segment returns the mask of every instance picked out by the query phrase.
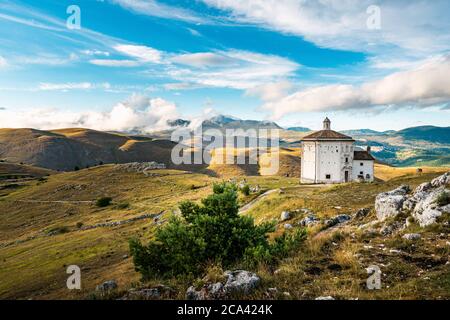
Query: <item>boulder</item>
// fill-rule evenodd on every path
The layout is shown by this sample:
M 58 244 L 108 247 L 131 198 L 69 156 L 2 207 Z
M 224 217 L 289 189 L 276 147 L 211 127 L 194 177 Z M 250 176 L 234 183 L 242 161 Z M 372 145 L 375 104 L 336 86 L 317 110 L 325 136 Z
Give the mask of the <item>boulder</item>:
M 299 224 L 300 225 L 304 227 L 310 226 L 319 223 L 320 219 L 319 219 L 313 214 L 311 214 L 300 221 Z
M 224 289 L 224 287 L 222 283 L 218 282 L 219 283 L 208 284 L 204 285 L 200 290 L 196 290 L 193 286 L 189 287 L 186 293 L 186 298 L 189 300 L 216 300 L 223 299 L 226 297 L 226 293 Z
M 288 230 L 293 229 L 293 228 L 292 224 L 286 224 L 285 223 L 284 228 Z
M 260 278 L 256 274 L 243 270 L 237 270 L 235 271 L 227 271 L 223 274 L 227 280 L 224 284 L 220 282 L 206 284 L 198 290 L 193 286 L 189 287 L 186 293 L 186 298 L 189 300 L 218 300 L 227 298 L 232 294 L 249 294 L 260 284 Z
M 440 207 L 437 202 L 437 199 L 442 192 L 446 192 L 445 188 L 446 187 L 442 186 L 424 193 L 416 194 L 412 198 L 415 203 L 414 208 L 411 214 L 421 227 L 425 227 L 429 225 L 434 224 L 439 217 L 445 212 L 448 211 L 446 206 Z
M 281 214 L 280 221 L 281 219 L 281 222 L 287 221 L 287 220 L 291 219 L 291 215 L 290 212 L 286 211 L 283 211 Z
M 331 296 L 320 296 L 322 297 L 318 297 L 314 300 L 320 300 L 324 301 L 331 300 L 336 300 Z
M 380 229 L 380 234 L 384 236 L 389 236 L 393 234 L 397 231 L 405 228 L 406 225 L 399 222 L 392 222 L 394 223 L 386 224 Z
M 227 293 L 239 293 L 248 294 L 256 288 L 259 284 L 261 280 L 256 274 L 243 270 L 238 270 L 234 271 L 226 271 L 224 276 L 228 277 L 224 288 Z
M 103 292 L 101 293 L 109 292 L 118 288 L 117 284 L 115 280 L 110 280 L 101 284 L 96 287 L 96 291 Z
M 325 221 L 325 225 L 328 227 L 332 227 L 338 224 L 340 224 L 345 222 L 351 220 L 351 218 L 349 215 L 343 214 L 341 215 L 339 215 L 331 219 Z
M 359 209 L 355 214 L 355 218 L 358 219 L 362 219 L 367 216 L 370 212 L 370 208 L 361 208 L 363 209 Z
M 403 238 L 408 240 L 413 241 L 421 239 L 421 235 L 416 233 L 412 233 L 414 234 L 405 234 L 403 237 Z
M 450 185 L 450 172 L 448 172 L 436 178 L 431 181 L 431 185 L 436 188 L 437 187 L 444 187 L 448 185 Z
M 407 195 L 410 190 L 409 186 L 403 185 L 396 189 L 389 192 L 381 193 L 377 195 L 375 202 L 375 209 L 377 216 L 378 220 L 382 221 L 390 217 L 394 217 L 398 215 L 401 211 L 404 203 L 407 199 Z

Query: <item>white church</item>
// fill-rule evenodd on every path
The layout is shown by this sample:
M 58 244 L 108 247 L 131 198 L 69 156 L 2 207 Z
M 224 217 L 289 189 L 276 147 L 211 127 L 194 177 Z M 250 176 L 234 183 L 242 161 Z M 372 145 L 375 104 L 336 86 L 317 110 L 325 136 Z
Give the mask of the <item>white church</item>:
M 370 146 L 365 151 L 354 146 L 355 141 L 350 137 L 335 131 L 331 130 L 331 121 L 327 118 L 323 121 L 324 129 L 306 136 L 302 139 L 301 178 L 301 183 L 314 184 L 324 184 L 345 183 L 355 181 L 373 182 L 374 178 L 374 165 L 375 159 L 370 153 Z

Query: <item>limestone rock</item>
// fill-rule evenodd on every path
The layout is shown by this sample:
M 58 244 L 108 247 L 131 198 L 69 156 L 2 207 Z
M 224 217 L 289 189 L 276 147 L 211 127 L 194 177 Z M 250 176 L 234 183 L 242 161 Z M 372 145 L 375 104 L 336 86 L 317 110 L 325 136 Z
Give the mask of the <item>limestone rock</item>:
M 281 222 L 287 221 L 287 220 L 291 219 L 291 215 L 290 212 L 286 211 L 283 211 L 281 214 L 280 221 L 281 219 Z
M 403 238 L 408 240 L 413 241 L 421 239 L 421 235 L 419 234 L 414 233 L 412 234 L 405 234 L 403 237 Z
M 118 288 L 117 284 L 115 280 L 110 280 L 101 284 L 96 287 L 96 291 L 103 292 L 101 293 L 109 292 Z
M 261 280 L 256 274 L 243 270 L 238 270 L 234 271 L 226 271 L 225 274 L 228 278 L 224 288 L 227 293 L 237 293 L 235 292 L 241 293 L 248 294 L 258 286 Z
M 381 193 L 377 195 L 375 202 L 375 209 L 377 216 L 378 220 L 382 221 L 390 217 L 394 217 L 398 215 L 401 211 L 403 204 L 407 199 L 407 195 L 410 190 L 409 186 L 403 185 L 396 189 L 389 192 Z
M 320 296 L 322 297 L 318 297 L 314 300 L 320 300 L 324 301 L 331 300 L 336 300 L 331 296 Z
M 343 214 L 341 215 L 339 215 L 331 219 L 325 221 L 325 225 L 328 227 L 332 227 L 338 224 L 340 224 L 345 222 L 351 220 L 351 218 L 349 215 Z
M 300 221 L 299 224 L 300 225 L 304 227 L 310 226 L 319 223 L 320 219 L 319 219 L 313 214 L 311 214 Z

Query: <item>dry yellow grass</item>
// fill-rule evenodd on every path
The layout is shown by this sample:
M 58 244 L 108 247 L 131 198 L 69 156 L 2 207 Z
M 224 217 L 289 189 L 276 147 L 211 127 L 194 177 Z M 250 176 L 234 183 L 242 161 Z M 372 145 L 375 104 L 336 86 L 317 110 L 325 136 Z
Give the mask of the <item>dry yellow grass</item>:
M 417 171 L 419 167 L 405 167 L 406 168 L 395 167 L 379 164 L 375 164 L 375 177 L 384 181 L 390 180 L 392 179 L 409 175 L 421 175 Z M 420 167 L 421 170 L 422 168 L 422 174 L 432 173 L 436 173 L 445 172 L 450 170 L 450 168 L 440 167 Z

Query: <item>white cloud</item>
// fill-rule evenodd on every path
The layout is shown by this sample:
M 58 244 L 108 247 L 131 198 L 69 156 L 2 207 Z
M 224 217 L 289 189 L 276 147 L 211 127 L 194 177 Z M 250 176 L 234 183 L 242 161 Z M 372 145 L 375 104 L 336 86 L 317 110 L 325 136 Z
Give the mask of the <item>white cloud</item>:
M 90 56 L 102 56 L 109 57 L 110 55 L 110 53 L 106 51 L 96 50 L 82 50 L 81 53 Z
M 238 64 L 238 61 L 228 56 L 220 54 L 208 52 L 202 53 L 184 54 L 173 57 L 171 60 L 176 63 L 198 68 L 221 67 L 236 65 Z
M 399 48 L 421 52 L 434 53 L 450 49 L 450 20 L 447 15 L 450 10 L 450 2 L 443 0 L 428 1 L 414 0 L 400 0 L 396 1 L 384 0 L 375 1 L 369 0 L 331 0 L 311 1 L 289 0 L 202 0 L 208 5 L 225 11 L 230 19 L 240 23 L 247 23 L 259 25 L 279 32 L 297 35 L 324 47 L 371 52 L 381 52 L 390 44 Z M 381 30 L 372 30 L 367 27 L 367 21 L 370 16 L 367 12 L 368 7 L 375 4 L 380 7 L 381 13 Z
M 222 57 L 222 62 L 226 60 L 233 61 L 232 65 L 227 63 L 221 65 L 216 57 L 212 60 L 216 63 L 215 67 L 195 69 L 183 68 L 174 68 L 168 71 L 168 75 L 174 79 L 182 82 L 191 83 L 207 87 L 222 87 L 247 90 L 254 87 L 260 85 L 283 80 L 292 75 L 300 66 L 296 63 L 288 59 L 277 56 L 254 53 L 246 51 L 231 50 L 214 53 Z M 198 67 L 207 64 L 211 64 L 211 57 L 213 56 L 208 55 L 205 63 L 205 55 L 199 56 L 188 55 L 182 59 L 191 63 L 193 59 Z
M 273 101 L 278 100 L 282 98 L 292 89 L 293 85 L 288 81 L 283 81 L 275 83 L 270 83 L 251 88 L 246 91 L 246 95 L 249 96 L 259 97 L 262 101 Z
M 160 98 L 150 98 L 138 95 L 133 95 L 129 100 L 117 104 L 109 112 L 98 112 L 94 111 L 82 112 L 74 112 L 64 111 L 57 109 L 33 109 L 28 111 L 6 110 L 2 111 L 2 117 L 0 117 L 0 127 L 11 128 L 21 128 L 28 127 L 40 129 L 53 129 L 77 127 L 90 128 L 98 130 L 110 131 L 130 131 L 137 130 L 143 132 L 150 132 L 167 128 L 167 121 L 177 119 L 179 115 L 175 104 Z
M 121 53 L 137 59 L 142 62 L 159 63 L 161 62 L 163 52 L 146 46 L 134 45 L 117 45 L 113 48 Z
M 179 20 L 194 23 L 204 23 L 208 20 L 189 10 L 176 7 L 160 3 L 154 0 L 110 0 L 111 2 L 119 5 L 126 9 L 130 10 L 137 13 L 149 16 L 171 19 Z
M 93 84 L 89 82 L 83 82 L 79 83 L 41 83 L 39 86 L 39 90 L 46 91 L 61 91 L 76 90 L 80 90 L 99 89 L 97 88 L 106 89 L 110 89 L 111 87 L 110 83 Z
M 379 107 L 395 107 L 410 106 L 418 108 L 422 108 L 445 103 L 450 101 L 450 56 L 444 56 L 428 61 L 419 67 L 408 71 L 397 72 L 379 80 L 365 83 L 360 86 L 338 84 L 309 88 L 289 95 L 277 101 L 266 103 L 263 108 L 272 112 L 274 118 L 278 119 L 288 114 L 298 112 L 329 111 L 356 109 L 364 109 L 373 110 Z
M 136 61 L 132 60 L 124 60 L 104 59 L 93 59 L 89 61 L 89 63 L 100 66 L 115 67 L 135 67 L 140 65 L 140 63 Z

